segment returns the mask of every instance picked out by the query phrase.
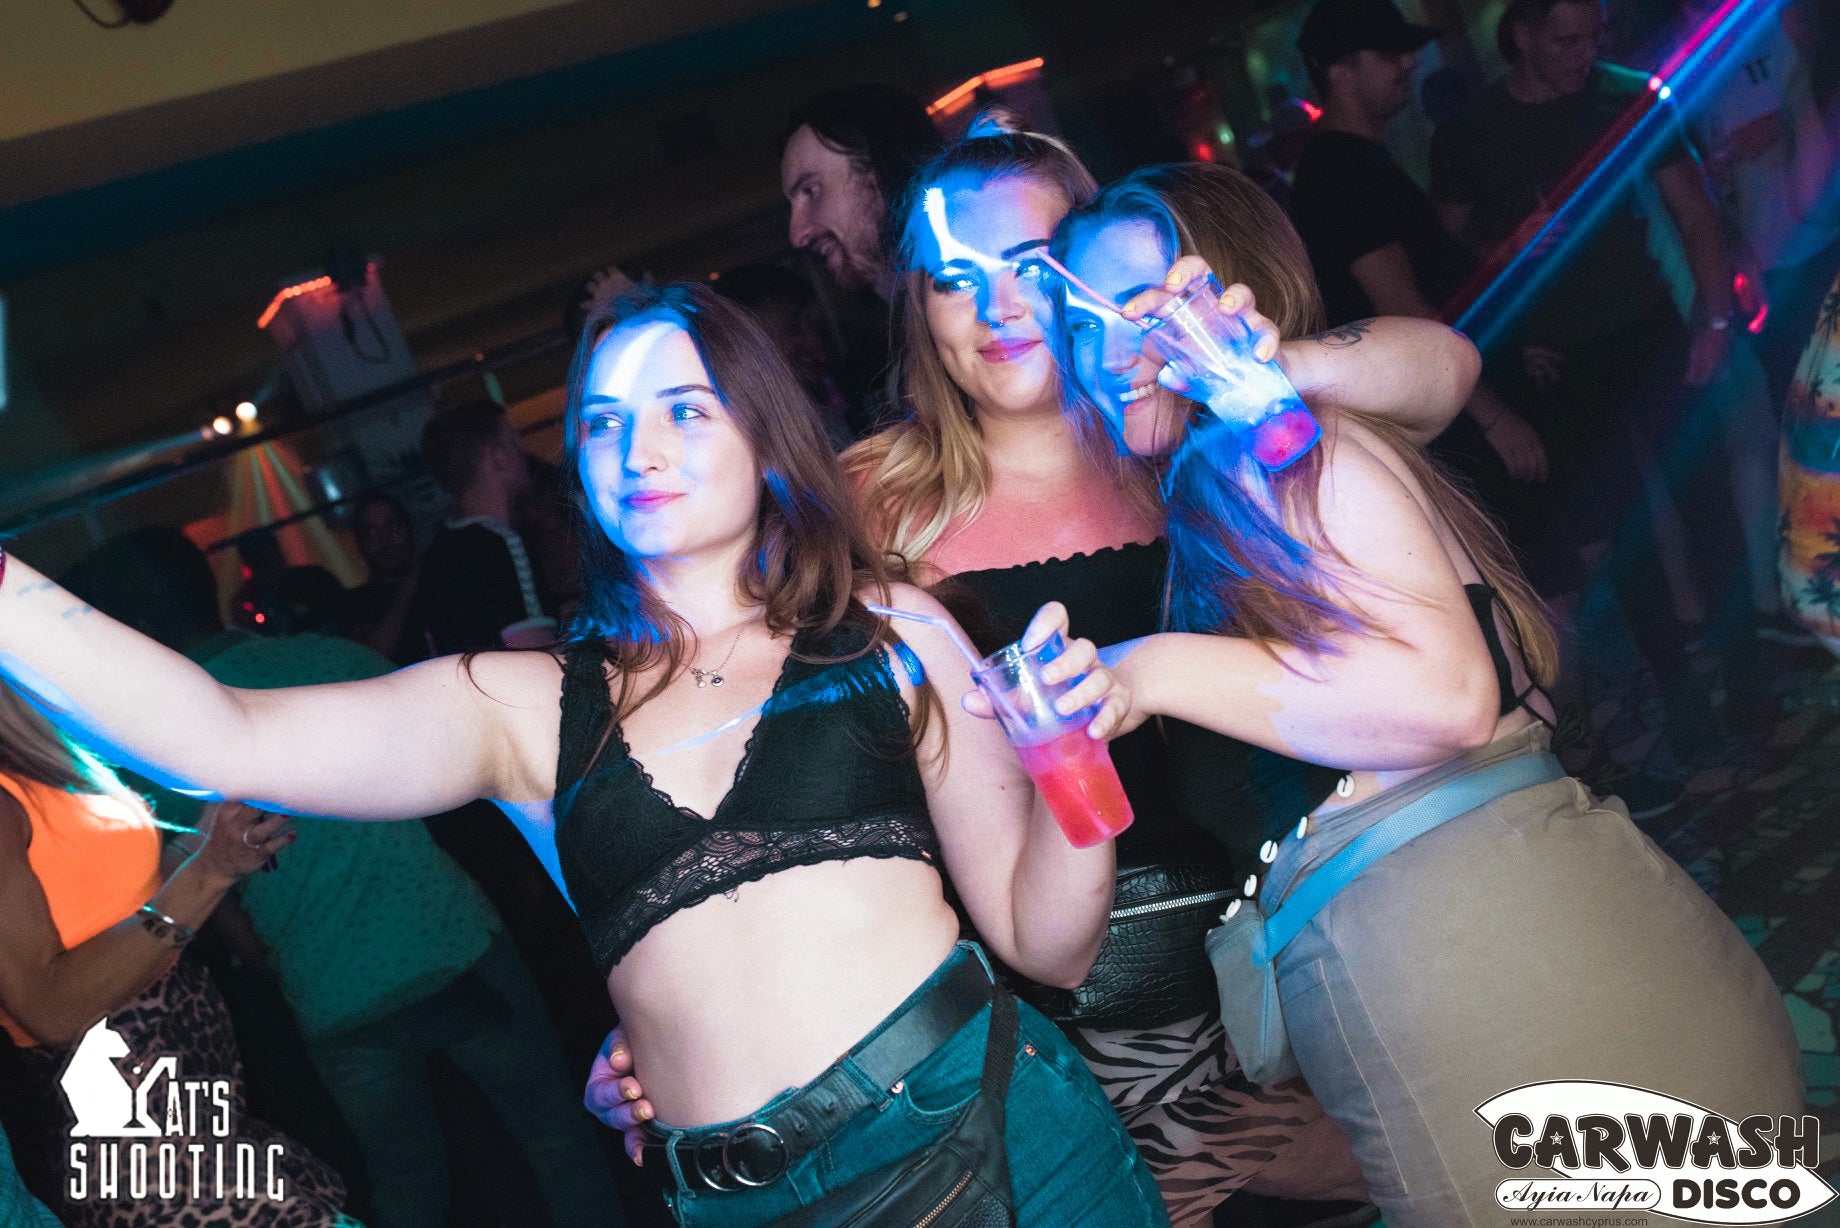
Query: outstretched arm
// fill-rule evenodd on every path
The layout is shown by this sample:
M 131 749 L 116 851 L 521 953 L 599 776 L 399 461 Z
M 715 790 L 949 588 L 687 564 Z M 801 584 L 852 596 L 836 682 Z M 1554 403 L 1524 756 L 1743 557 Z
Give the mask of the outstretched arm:
M 471 679 L 457 657 L 433 661 L 377 679 L 324 686 L 251 691 L 222 686 L 191 661 L 96 611 L 17 559 L 9 556 L 0 583 L 0 671 L 61 725 L 162 786 L 210 797 L 246 799 L 262 809 L 360 819 L 406 818 L 440 812 L 481 796 L 500 797 L 542 787 L 519 777 L 512 733 L 520 713 L 539 704 L 529 684 L 535 671 L 557 671 L 553 661 L 537 654 L 488 654 L 476 659 Z

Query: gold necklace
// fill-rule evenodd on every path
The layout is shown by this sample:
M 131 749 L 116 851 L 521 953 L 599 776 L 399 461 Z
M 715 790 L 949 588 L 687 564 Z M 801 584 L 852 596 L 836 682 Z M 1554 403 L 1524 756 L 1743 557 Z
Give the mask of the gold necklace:
M 746 624 L 737 629 L 736 635 L 727 653 L 715 667 L 704 669 L 694 666 L 689 666 L 689 672 L 695 679 L 697 688 L 702 689 L 708 686 L 719 687 L 724 684 L 725 679 L 719 671 L 726 666 L 736 650 Z

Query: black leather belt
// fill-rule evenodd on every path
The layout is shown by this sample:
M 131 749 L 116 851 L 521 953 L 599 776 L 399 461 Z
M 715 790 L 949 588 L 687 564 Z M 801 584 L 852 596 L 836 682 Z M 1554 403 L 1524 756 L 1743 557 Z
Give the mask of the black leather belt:
M 995 990 L 985 966 L 974 952 L 965 952 L 952 969 L 878 1033 L 770 1113 L 714 1133 L 663 1131 L 649 1123 L 640 1172 L 651 1182 L 671 1191 L 678 1187 L 669 1157 L 673 1149 L 687 1185 L 725 1193 L 760 1187 L 776 1182 L 798 1159 L 818 1147 L 858 1112 L 882 1102 L 894 1086 L 990 1003 Z M 853 1065 L 880 1093 L 867 1093 L 845 1064 Z

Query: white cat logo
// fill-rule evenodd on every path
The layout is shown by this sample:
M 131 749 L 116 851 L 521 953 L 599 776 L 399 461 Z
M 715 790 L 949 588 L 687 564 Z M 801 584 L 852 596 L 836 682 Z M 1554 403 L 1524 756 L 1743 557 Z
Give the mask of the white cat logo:
M 148 1116 L 147 1097 L 163 1072 L 170 1078 L 176 1074 L 176 1059 L 169 1056 L 155 1062 L 137 1088 L 130 1085 L 113 1060 L 128 1056 L 131 1051 L 125 1040 L 102 1020 L 85 1035 L 60 1078 L 60 1084 L 76 1118 L 71 1137 L 129 1138 L 158 1136 L 162 1130 Z
M 133 1052 L 123 1037 L 102 1021 L 86 1032 L 58 1079 L 74 1118 L 66 1151 L 68 1175 L 65 1195 L 74 1203 L 175 1198 L 188 1190 L 190 1198 L 287 1200 L 284 1144 L 237 1138 L 234 1126 L 234 1086 L 228 1078 L 180 1079 L 180 1059 L 172 1054 L 141 1061 L 125 1072 L 116 1064 Z

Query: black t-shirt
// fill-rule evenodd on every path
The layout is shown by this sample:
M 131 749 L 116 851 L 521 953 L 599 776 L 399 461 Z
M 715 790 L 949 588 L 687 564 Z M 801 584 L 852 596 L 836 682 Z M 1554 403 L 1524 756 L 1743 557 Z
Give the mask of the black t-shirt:
M 886 426 L 894 417 L 889 382 L 892 354 L 894 314 L 890 306 L 868 290 L 854 292 L 837 304 L 836 318 L 843 336 L 843 351 L 832 373 L 847 403 L 847 426 L 853 440 L 866 438 Z
M 444 527 L 431 541 L 422 558 L 412 617 L 417 627 L 425 632 L 434 656 L 500 647 L 502 630 L 530 616 L 515 562 L 505 539 L 480 523 Z
M 1500 79 L 1487 88 L 1464 115 L 1439 129 L 1432 143 L 1432 198 L 1469 207 L 1469 238 L 1476 251 L 1489 254 L 1535 211 L 1560 202 L 1548 199 L 1573 170 L 1593 154 L 1602 137 L 1645 95 L 1647 79 L 1626 69 L 1599 64 L 1581 92 L 1534 105 L 1515 100 Z M 1671 301 L 1647 248 L 1646 218 L 1637 210 L 1633 192 L 1626 186 L 1597 230 L 1581 244 L 1560 238 L 1546 258 L 1560 261 L 1560 271 L 1541 296 L 1524 329 L 1526 339 L 1558 346 L 1588 343 L 1638 321 Z M 1660 166 L 1687 154 L 1677 137 L 1654 162 Z
M 1465 247 L 1445 231 L 1427 194 L 1397 165 L 1385 147 L 1352 133 L 1322 129 L 1312 135 L 1301 154 L 1291 191 L 1290 213 L 1309 252 L 1331 326 L 1375 315 L 1376 309 L 1351 272 L 1352 263 L 1395 242 L 1403 247 L 1420 292 L 1434 307 L 1441 307 L 1462 285 L 1474 263 Z

